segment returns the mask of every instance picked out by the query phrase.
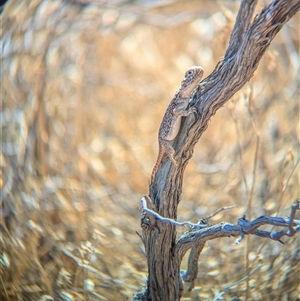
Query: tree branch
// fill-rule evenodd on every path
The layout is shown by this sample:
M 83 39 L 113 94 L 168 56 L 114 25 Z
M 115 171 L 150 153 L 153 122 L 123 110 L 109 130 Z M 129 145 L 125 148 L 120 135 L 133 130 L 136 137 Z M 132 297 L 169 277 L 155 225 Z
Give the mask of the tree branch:
M 185 282 L 189 282 L 191 283 L 188 289 L 188 291 L 192 291 L 194 287 L 194 282 L 197 277 L 198 273 L 198 260 L 201 253 L 205 245 L 205 242 L 201 242 L 192 246 L 188 259 L 188 266 L 186 271 L 181 271 L 181 275 L 183 279 Z M 191 230 L 195 230 L 199 229 L 199 224 L 201 225 L 205 224 L 205 225 L 209 226 L 209 220 L 220 212 L 234 208 L 236 206 L 226 206 L 228 207 L 223 207 L 210 214 L 204 218 L 200 220 L 196 227 L 192 227 Z
M 258 66 L 260 60 L 272 40 L 281 28 L 300 8 L 300 0 L 294 0 L 289 1 L 283 0 L 278 0 L 273 2 L 268 6 L 258 15 L 250 26 L 247 24 L 252 16 L 256 1 L 246 0 L 242 2 L 234 27 L 234 30 L 232 35 L 223 61 L 217 67 L 212 74 L 205 79 L 201 84 L 201 88 L 195 93 L 194 100 L 199 113 L 200 119 L 190 130 L 195 133 L 196 142 L 192 136 L 189 140 L 194 140 L 192 144 L 196 144 L 202 133 L 206 130 L 208 121 L 215 113 L 227 101 L 250 80 Z M 245 18 L 246 24 L 240 22 L 240 18 Z
M 230 39 L 225 56 L 224 55 L 224 60 L 228 60 L 234 53 L 236 53 L 240 45 L 241 44 L 236 42 L 243 40 L 242 39 L 245 32 L 248 28 L 250 24 L 250 21 L 253 15 L 254 10 L 257 3 L 257 0 L 248 0 L 242 2 L 238 13 L 236 19 L 235 24 L 232 31 Z
M 182 259 L 186 252 L 195 245 L 199 245 L 216 238 L 234 236 L 236 237 L 241 236 L 235 243 L 239 244 L 245 235 L 249 235 L 250 234 L 271 239 L 283 243 L 280 239 L 284 236 L 293 236 L 300 231 L 300 221 L 294 219 L 296 210 L 300 210 L 300 200 L 298 200 L 296 204 L 292 206 L 291 213 L 288 218 L 273 217 L 267 216 L 262 216 L 252 221 L 247 221 L 244 216 L 238 220 L 238 224 L 234 225 L 229 223 L 222 223 L 198 230 L 185 233 L 176 243 L 174 254 L 178 254 L 180 259 Z M 287 230 L 275 231 L 270 232 L 256 229 L 264 225 L 274 225 L 288 228 Z
M 260 60 L 270 44 L 278 32 L 282 27 L 300 8 L 300 0 L 276 0 L 262 10 L 260 14 L 255 17 L 253 22 L 249 24 L 253 14 L 256 2 L 255 0 L 244 0 L 241 4 L 228 47 L 223 60 L 219 62 L 214 71 L 206 78 L 201 82 L 193 97 L 191 104 L 198 110 L 197 119 L 192 115 L 184 119 L 179 133 L 173 143 L 174 149 L 178 150 L 176 154 L 176 158 L 179 164 L 175 166 L 168 160 L 160 166 L 157 172 L 156 180 L 150 188 L 150 195 L 156 207 L 161 215 L 176 218 L 176 213 L 169 215 L 170 210 L 164 204 L 164 199 L 169 194 L 165 191 L 176 191 L 180 194 L 181 192 L 183 172 L 189 160 L 192 156 L 194 147 L 207 127 L 210 119 L 216 112 L 221 107 L 238 91 L 250 80 L 258 66 Z M 167 179 L 165 182 L 161 179 Z
M 148 196 L 143 196 L 141 200 L 143 212 L 151 216 L 151 218 L 142 218 L 142 226 L 144 229 L 151 225 L 154 226 L 154 221 L 158 221 L 170 224 L 176 226 L 189 226 L 191 230 L 185 234 L 177 241 L 175 249 L 180 255 L 181 259 L 189 248 L 194 248 L 189 262 L 190 264 L 194 263 L 196 258 L 198 258 L 204 246 L 206 241 L 221 237 L 240 236 L 236 241 L 238 245 L 246 235 L 252 234 L 258 236 L 272 239 L 283 243 L 280 239 L 284 236 L 293 236 L 300 231 L 300 220 L 295 220 L 295 215 L 297 210 L 300 210 L 300 200 L 295 204 L 291 206 L 291 212 L 288 218 L 261 216 L 252 221 L 247 220 L 245 216 L 239 219 L 237 225 L 223 222 L 219 224 L 211 226 L 199 223 L 195 224 L 190 222 L 178 222 L 172 219 L 162 217 L 159 214 L 152 210 L 147 208 L 147 203 L 152 202 Z M 264 225 L 270 225 L 283 227 L 287 227 L 287 230 L 275 231 L 269 232 L 271 231 L 258 230 L 259 227 Z M 186 281 L 193 281 L 194 268 L 189 267 L 190 272 L 185 273 L 184 277 Z M 220 212 L 223 208 L 215 212 Z
M 191 283 L 188 289 L 188 291 L 192 291 L 194 287 L 194 282 L 197 277 L 198 273 L 198 260 L 201 253 L 205 245 L 205 242 L 201 242 L 199 243 L 194 245 L 191 249 L 188 259 L 188 267 L 186 271 L 181 271 L 182 278 L 185 282 L 189 282 Z
M 198 270 L 191 267 L 197 260 L 206 241 L 220 237 L 226 237 L 230 236 L 241 237 L 237 240 L 238 244 L 245 235 L 251 234 L 272 239 L 278 241 L 284 236 L 291 236 L 298 232 L 300 227 L 292 214 L 289 219 L 266 217 L 261 217 L 251 222 L 242 217 L 236 225 L 225 223 L 211 226 L 184 222 L 177 222 L 177 207 L 181 199 L 183 176 L 184 171 L 193 153 L 194 148 L 199 139 L 208 126 L 209 119 L 239 90 L 250 80 L 258 66 L 259 62 L 270 43 L 280 29 L 300 8 L 300 0 L 275 0 L 261 11 L 251 22 L 257 0 L 243 0 L 234 27 L 224 58 L 207 78 L 203 80 L 194 95 L 191 103 L 197 110 L 197 119 L 193 114 L 183 119 L 179 133 L 172 143 L 175 150 L 176 167 L 167 157 L 160 165 L 156 173 L 155 181 L 149 187 L 150 202 L 145 199 L 142 203 L 144 213 L 142 218 L 143 238 L 147 256 L 149 276 L 144 296 L 148 300 L 179 300 L 183 289 L 180 272 L 180 264 L 185 253 L 190 249 L 192 250 L 189 260 L 189 270 L 182 275 L 192 283 Z M 268 232 L 257 228 L 266 224 L 281 226 L 289 229 L 278 232 Z M 188 226 L 192 229 L 176 241 L 176 226 Z

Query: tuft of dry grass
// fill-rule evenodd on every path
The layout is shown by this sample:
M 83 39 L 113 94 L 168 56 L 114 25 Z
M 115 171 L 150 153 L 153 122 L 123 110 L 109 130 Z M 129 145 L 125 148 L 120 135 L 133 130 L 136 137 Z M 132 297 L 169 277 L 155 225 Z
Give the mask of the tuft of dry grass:
M 0 298 L 6 300 L 127 300 L 145 284 L 147 269 L 142 243 L 134 231 L 139 231 L 140 196 L 148 191 L 148 181 L 157 153 L 157 132 L 161 118 L 186 69 L 192 65 L 202 65 L 209 74 L 225 51 L 238 3 L 222 2 L 222 6 L 210 1 L 180 1 L 148 7 L 141 4 L 108 5 L 102 4 L 85 5 L 70 1 L 10 0 L 4 8 L 2 19 L 2 52 L 1 161 L 1 219 Z M 274 41 L 250 83 L 216 114 L 207 130 L 198 143 L 192 160 L 186 170 L 182 201 L 177 215 L 180 221 L 190 220 L 194 222 L 223 206 L 236 205 L 235 209 L 218 214 L 213 220 L 234 222 L 242 215 L 256 217 L 264 214 L 286 216 L 299 193 L 299 29 L 299 14 L 283 28 Z M 250 237 L 237 247 L 231 238 L 209 242 L 199 261 L 199 276 L 193 292 L 185 294 L 183 300 L 211 300 L 228 285 L 244 277 L 259 264 L 263 266 L 248 280 L 249 300 L 295 300 L 299 295 L 299 237 L 285 239 L 285 246 L 272 241 Z M 245 301 L 247 283 L 243 282 L 227 291 L 226 298 L 237 296 Z

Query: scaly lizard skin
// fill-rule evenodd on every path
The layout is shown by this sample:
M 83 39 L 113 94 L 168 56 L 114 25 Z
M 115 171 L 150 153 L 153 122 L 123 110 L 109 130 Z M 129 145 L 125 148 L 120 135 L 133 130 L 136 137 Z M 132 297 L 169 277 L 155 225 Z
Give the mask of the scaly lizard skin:
M 169 105 L 162 120 L 159 130 L 158 136 L 159 148 L 159 152 L 157 160 L 152 172 L 151 177 L 151 184 L 153 183 L 155 176 L 157 170 L 162 160 L 165 153 L 166 153 L 174 164 L 177 165 L 174 155 L 175 151 L 170 142 L 175 139 L 179 131 L 182 117 L 189 115 L 196 110 L 192 108 L 187 109 L 190 99 L 191 95 L 193 91 L 197 86 L 202 77 L 204 71 L 201 66 L 193 66 L 186 71 L 184 79 L 181 83 L 181 87 L 176 93 Z

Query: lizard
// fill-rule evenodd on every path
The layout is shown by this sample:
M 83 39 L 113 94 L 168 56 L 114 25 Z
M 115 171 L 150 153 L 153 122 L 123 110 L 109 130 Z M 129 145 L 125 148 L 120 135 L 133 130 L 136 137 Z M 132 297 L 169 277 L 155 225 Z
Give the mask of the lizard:
M 175 94 L 169 105 L 166 110 L 159 129 L 158 136 L 159 150 L 157 160 L 152 172 L 151 177 L 151 184 L 153 183 L 157 170 L 161 163 L 165 153 L 166 153 L 175 166 L 179 165 L 175 159 L 174 156 L 175 151 L 170 142 L 175 139 L 179 132 L 182 117 L 187 116 L 196 111 L 195 107 L 187 109 L 192 93 L 199 83 L 203 75 L 204 71 L 201 66 L 193 66 L 186 71 L 184 78 L 181 83 L 181 87 Z

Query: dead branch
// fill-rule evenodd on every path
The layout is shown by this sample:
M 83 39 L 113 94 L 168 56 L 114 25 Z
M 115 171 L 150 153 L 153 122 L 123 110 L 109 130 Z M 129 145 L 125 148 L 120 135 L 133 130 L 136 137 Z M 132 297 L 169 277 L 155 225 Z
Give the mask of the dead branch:
M 214 212 L 210 214 L 206 217 L 205 218 L 204 220 L 207 222 L 210 221 L 208 220 L 215 216 L 219 213 L 223 211 L 235 208 L 237 206 L 227 206 L 225 207 L 220 208 Z
M 190 231 L 185 234 L 176 242 L 174 252 L 175 256 L 178 256 L 181 260 L 187 251 L 191 248 L 188 261 L 188 270 L 181 272 L 183 280 L 187 282 L 192 282 L 188 290 L 191 291 L 198 273 L 198 259 L 205 245 L 206 241 L 222 237 L 240 237 L 236 240 L 236 244 L 239 244 L 245 236 L 250 234 L 274 240 L 284 244 L 280 239 L 284 236 L 293 236 L 300 231 L 300 220 L 295 220 L 295 215 L 297 210 L 300 210 L 300 199 L 292 206 L 290 216 L 286 218 L 265 216 L 261 216 L 251 221 L 247 220 L 245 216 L 239 219 L 237 224 L 235 225 L 223 222 L 219 224 L 211 226 L 198 224 L 194 224 L 190 222 L 177 222 L 171 219 L 162 217 L 157 213 L 147 208 L 147 203 L 149 203 L 149 197 L 145 196 L 141 199 L 143 212 L 153 217 L 152 221 L 167 223 L 169 223 L 175 226 L 190 226 Z M 289 228 L 287 230 L 275 231 L 269 232 L 271 231 L 258 230 L 258 228 L 265 225 L 271 225 Z M 216 212 L 220 212 L 223 208 L 222 208 Z M 144 225 L 146 224 L 144 219 Z
M 223 222 L 219 224 L 211 226 L 196 224 L 189 222 L 177 222 L 171 219 L 162 217 L 157 213 L 147 208 L 146 201 L 147 196 L 144 196 L 141 200 L 142 204 L 142 208 L 144 212 L 153 216 L 156 221 L 170 224 L 176 226 L 188 226 L 192 229 L 184 235 L 176 242 L 175 253 L 178 252 L 181 259 L 188 249 L 194 246 L 194 243 L 203 247 L 206 241 L 221 237 L 239 236 L 243 238 L 246 235 L 251 234 L 272 239 L 283 243 L 280 239 L 284 236 L 293 236 L 300 231 L 300 220 L 295 220 L 295 215 L 297 210 L 300 210 L 300 199 L 295 204 L 291 206 L 291 211 L 290 216 L 286 218 L 265 216 L 261 216 L 251 221 L 247 220 L 245 216 L 239 219 L 237 224 L 235 225 Z M 287 227 L 287 230 L 275 231 L 271 232 L 267 231 L 257 230 L 260 226 L 269 225 L 284 227 Z M 238 245 L 241 240 L 235 241 Z
M 239 219 L 237 224 L 235 225 L 223 222 L 200 230 L 189 232 L 184 235 L 176 242 L 175 253 L 178 253 L 181 259 L 189 248 L 190 249 L 195 244 L 202 244 L 207 241 L 217 238 L 224 237 L 238 236 L 242 238 L 246 235 L 250 235 L 250 234 L 271 239 L 283 243 L 280 239 L 284 236 L 293 236 L 300 231 L 300 221 L 294 219 L 296 210 L 300 210 L 300 200 L 298 200 L 291 208 L 290 216 L 286 218 L 265 216 L 258 217 L 252 221 L 246 220 L 245 216 Z M 258 228 L 265 225 L 271 225 L 289 228 L 287 230 L 275 231 L 268 231 L 258 230 Z M 242 240 L 240 239 L 235 243 L 238 243 Z M 290 228 L 292 224 L 292 231 Z
M 228 223 L 222 223 L 188 232 L 176 241 L 176 226 L 191 225 L 189 222 L 183 223 L 176 222 L 177 216 L 177 207 L 181 199 L 183 173 L 188 162 L 192 156 L 194 147 L 205 130 L 211 117 L 238 91 L 251 79 L 261 59 L 271 42 L 282 27 L 300 8 L 300 0 L 275 0 L 267 6 L 253 20 L 253 13 L 257 0 L 243 0 L 241 4 L 226 52 L 223 60 L 218 63 L 214 71 L 200 83 L 200 86 L 194 95 L 191 104 L 196 108 L 198 113 L 196 118 L 191 115 L 183 120 L 180 131 L 173 142 L 173 146 L 176 151 L 175 156 L 178 166 L 173 165 L 169 159 L 163 160 L 156 173 L 155 181 L 150 187 L 151 210 L 145 207 L 143 203 L 144 213 L 142 220 L 143 231 L 142 235 L 146 250 L 147 256 L 149 276 L 146 289 L 143 295 L 144 300 L 179 300 L 182 295 L 183 287 L 180 272 L 180 264 L 184 254 L 192 248 L 188 273 L 183 273 L 184 279 L 193 282 L 198 270 L 192 267 L 197 261 L 205 242 L 212 239 L 231 236 L 239 237 L 237 244 L 241 241 L 245 235 L 251 234 L 272 239 L 281 242 L 282 236 L 291 236 L 299 231 L 298 221 L 294 220 L 294 210 L 288 219 L 263 216 L 251 221 L 241 218 L 236 225 Z M 271 232 L 258 229 L 262 225 L 273 225 L 289 228 L 278 232 Z M 146 223 L 145 215 L 149 217 L 150 223 Z

